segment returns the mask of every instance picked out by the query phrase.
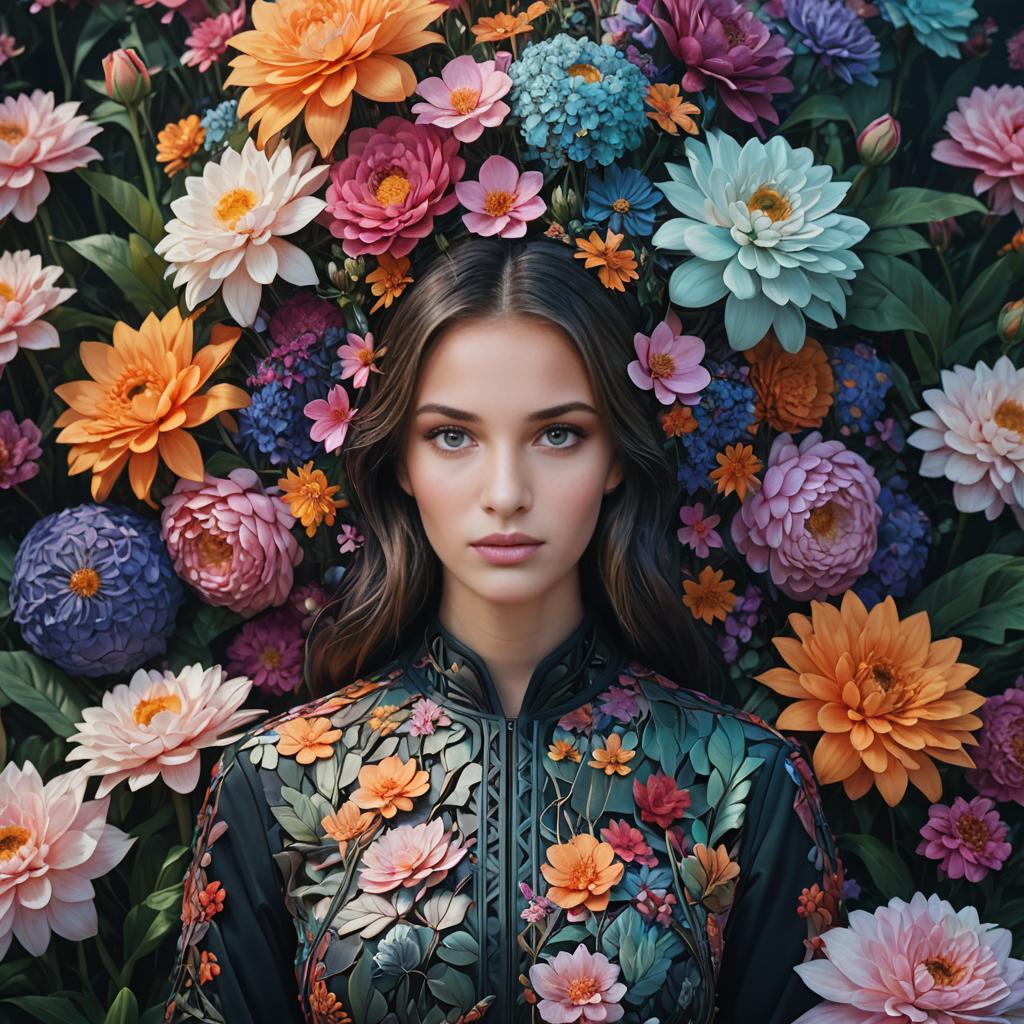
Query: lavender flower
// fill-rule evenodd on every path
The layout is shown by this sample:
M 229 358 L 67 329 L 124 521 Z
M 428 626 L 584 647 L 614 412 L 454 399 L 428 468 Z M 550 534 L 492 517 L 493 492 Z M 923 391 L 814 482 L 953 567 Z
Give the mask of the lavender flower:
M 841 0 L 786 0 L 785 9 L 788 20 L 800 36 L 800 41 L 806 49 L 819 55 L 822 65 L 828 68 L 846 83 L 851 84 L 855 79 L 869 85 L 876 85 L 878 80 L 874 74 L 880 63 L 880 47 L 878 41 L 863 20 Z

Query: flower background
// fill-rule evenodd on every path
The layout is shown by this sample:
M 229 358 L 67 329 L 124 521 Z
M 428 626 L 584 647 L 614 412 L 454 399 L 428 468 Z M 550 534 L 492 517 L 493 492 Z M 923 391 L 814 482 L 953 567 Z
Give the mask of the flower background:
M 369 27 L 394 26 L 377 51 L 344 50 L 281 76 L 279 40 L 296 33 L 319 47 L 350 10 L 344 0 L 18 0 L 0 13 L 0 750 L 0 1000 L 39 1021 L 160 1021 L 197 806 L 216 755 L 255 719 L 304 701 L 304 636 L 365 539 L 347 505 L 341 455 L 365 385 L 388 364 L 373 332 L 431 254 L 465 234 L 550 237 L 614 292 L 635 291 L 645 309 L 627 368 L 678 470 L 678 594 L 709 644 L 725 698 L 799 738 L 809 747 L 844 861 L 851 928 L 834 928 L 799 974 L 824 999 L 819 1017 L 854 1022 L 916 985 L 903 1020 L 938 1020 L 930 990 L 943 985 L 945 1004 L 982 1022 L 1024 1008 L 1024 92 L 1024 15 L 1014 0 L 602 0 L 493 4 L 383 0 L 361 6 Z M 610 1007 L 619 1005 L 618 964 L 539 963 L 531 975 L 542 1013 L 562 1013 L 561 970 L 592 970 Z M 962 974 L 900 976 L 872 937 L 896 929 L 907 950 L 934 941 Z M 799 913 L 821 914 L 823 893 L 804 892 Z

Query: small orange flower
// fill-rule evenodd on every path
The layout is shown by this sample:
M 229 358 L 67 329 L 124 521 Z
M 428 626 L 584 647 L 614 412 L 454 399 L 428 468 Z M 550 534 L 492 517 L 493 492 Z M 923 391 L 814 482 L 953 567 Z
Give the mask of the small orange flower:
M 308 537 L 313 537 L 321 524 L 334 525 L 335 511 L 348 505 L 346 499 L 336 500 L 332 497 L 341 485 L 329 485 L 323 470 L 312 468 L 314 462 L 310 461 L 293 473 L 290 469 L 286 471 L 286 476 L 278 479 L 278 485 L 282 490 L 281 498 L 288 504 L 292 513 L 305 528 Z
M 341 729 L 332 729 L 330 721 L 327 717 L 298 718 L 279 724 L 277 730 L 280 737 L 275 749 L 283 756 L 295 756 L 296 761 L 301 764 L 310 764 L 319 758 L 328 758 L 333 756 L 334 751 L 331 745 L 341 738 L 342 733 Z
M 582 905 L 594 912 L 606 910 L 609 900 L 609 890 L 622 879 L 625 864 L 616 861 L 613 847 L 608 843 L 599 841 L 589 833 L 575 836 L 568 843 L 549 846 L 546 852 L 548 863 L 541 865 L 541 871 L 550 886 L 545 896 L 562 909 L 571 909 Z
M 1019 252 L 1024 250 L 1024 227 L 1022 227 L 1012 236 L 1011 240 L 999 249 L 997 255 L 1001 256 L 1007 254 L 1012 251 Z
M 361 787 L 351 794 L 351 800 L 359 807 L 365 809 L 378 809 L 384 818 L 393 818 L 399 810 L 407 811 L 413 808 L 412 799 L 427 792 L 430 787 L 428 771 L 418 769 L 416 757 L 403 762 L 400 757 L 392 755 L 384 758 L 379 764 L 367 765 L 360 770 L 358 778 Z
M 699 424 L 694 416 L 691 408 L 677 403 L 666 413 L 660 418 L 663 431 L 667 437 L 681 437 L 698 429 Z
M 795 433 L 805 428 L 820 426 L 832 404 L 835 382 L 828 355 L 816 339 L 807 337 L 801 349 L 794 354 L 782 350 L 773 330 L 768 333 L 755 347 L 743 353 L 750 365 L 749 381 L 755 392 L 755 419 L 747 429 L 754 434 L 760 422 L 765 421 L 774 431 Z
M 470 29 L 476 38 L 474 43 L 491 42 L 498 42 L 516 35 L 532 31 L 532 22 L 548 11 L 548 4 L 542 0 L 534 0 L 525 11 L 512 16 L 511 14 L 500 12 L 492 17 L 481 17 Z
M 329 990 L 325 981 L 321 978 L 315 981 L 310 993 L 310 1006 L 315 1024 L 352 1024 L 352 1019 L 336 995 Z
M 187 166 L 190 158 L 198 152 L 204 141 L 207 130 L 202 126 L 198 115 L 193 114 L 176 122 L 169 122 L 157 135 L 157 150 L 156 161 L 168 164 L 164 169 L 168 177 L 172 177 Z
M 721 913 L 732 904 L 736 881 L 740 873 L 739 864 L 731 860 L 726 846 L 722 844 L 714 849 L 698 842 L 693 848 L 692 854 L 685 858 L 686 871 L 685 876 L 689 882 L 686 894 L 690 901 L 697 900 L 713 913 Z
M 365 680 L 358 680 L 340 688 L 336 693 L 331 696 L 323 706 L 323 710 L 335 710 L 343 706 L 348 705 L 382 687 L 388 685 L 386 681 L 372 682 Z
M 735 581 L 722 579 L 724 571 L 705 566 L 699 574 L 698 581 L 686 580 L 683 583 L 685 594 L 683 601 L 695 618 L 701 619 L 709 625 L 716 619 L 724 621 L 727 615 L 733 609 L 737 596 L 731 592 L 735 586 Z
M 356 839 L 370 828 L 374 821 L 375 815 L 371 812 L 365 812 L 360 810 L 359 806 L 349 799 L 339 809 L 337 813 L 323 817 L 321 824 L 327 835 L 339 843 L 339 851 L 341 855 L 345 855 L 349 841 Z
M 646 116 L 656 122 L 660 128 L 673 135 L 677 135 L 680 128 L 690 135 L 698 135 L 698 127 L 690 115 L 697 115 L 701 113 L 700 108 L 680 96 L 680 84 L 652 83 L 648 88 L 645 103 L 652 108 L 652 112 L 648 112 Z
M 620 734 L 613 733 L 607 738 L 605 748 L 597 748 L 592 751 L 593 760 L 588 762 L 588 766 L 604 770 L 606 775 L 616 774 L 623 776 L 629 774 L 631 770 L 626 763 L 635 756 L 636 750 L 622 749 L 622 739 Z
M 405 256 L 396 258 L 388 253 L 382 253 L 377 258 L 378 267 L 366 275 L 365 281 L 371 285 L 372 294 L 381 298 L 371 307 L 370 313 L 374 313 L 382 306 L 386 308 L 390 307 L 395 299 L 401 296 L 406 286 L 415 280 L 407 274 L 411 264 L 409 258 Z
M 379 732 L 381 736 L 386 736 L 397 729 L 400 722 L 390 720 L 391 715 L 398 710 L 398 705 L 380 705 L 371 712 L 368 724 L 371 730 Z
M 715 482 L 718 492 L 726 496 L 735 491 L 741 502 L 745 500 L 748 488 L 754 490 L 759 484 L 756 474 L 762 469 L 762 463 L 753 453 L 753 445 L 727 445 L 724 452 L 719 452 L 715 456 L 720 468 L 712 471 L 709 475 Z
M 219 881 L 212 881 L 203 889 L 198 892 L 198 899 L 201 906 L 200 917 L 201 921 L 209 921 L 215 915 L 223 910 L 226 897 L 226 892 Z
M 585 259 L 585 268 L 599 267 L 598 276 L 605 287 L 613 290 L 624 291 L 625 282 L 639 278 L 636 261 L 632 250 L 628 249 L 618 250 L 625 234 L 616 234 L 608 228 L 606 232 L 606 238 L 602 240 L 596 230 L 591 232 L 588 241 L 578 237 L 576 243 L 578 250 L 573 256 Z
M 200 986 L 211 981 L 220 974 L 221 968 L 214 953 L 204 950 L 200 954 L 200 962 L 198 975 Z
M 582 755 L 578 749 L 570 742 L 563 740 L 557 740 L 549 745 L 548 757 L 555 762 L 565 759 L 571 760 L 576 763 L 580 763 Z

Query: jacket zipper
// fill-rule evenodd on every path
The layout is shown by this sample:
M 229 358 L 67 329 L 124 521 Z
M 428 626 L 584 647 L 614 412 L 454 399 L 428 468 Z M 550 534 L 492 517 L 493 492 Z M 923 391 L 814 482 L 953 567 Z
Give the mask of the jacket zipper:
M 514 719 L 506 719 L 505 806 L 503 810 L 504 824 L 501 838 L 506 844 L 506 876 L 503 880 L 504 900 L 504 919 L 501 923 L 501 933 L 504 951 L 504 971 L 505 1005 L 509 1010 L 509 1023 L 514 1019 L 516 1002 L 516 981 L 515 968 L 518 958 L 513 932 L 513 925 L 515 909 L 515 891 L 517 874 L 516 863 L 517 844 L 514 833 L 514 802 L 516 798 L 514 785 L 518 747 L 516 741 L 516 723 Z

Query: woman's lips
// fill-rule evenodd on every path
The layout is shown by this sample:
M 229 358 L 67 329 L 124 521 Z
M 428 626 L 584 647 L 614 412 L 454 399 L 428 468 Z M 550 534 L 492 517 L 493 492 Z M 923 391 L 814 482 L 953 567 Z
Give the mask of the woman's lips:
M 472 545 L 481 555 L 485 560 L 492 564 L 501 565 L 516 564 L 523 561 L 535 552 L 540 547 L 541 543 L 513 545 L 486 545 L 480 544 Z

